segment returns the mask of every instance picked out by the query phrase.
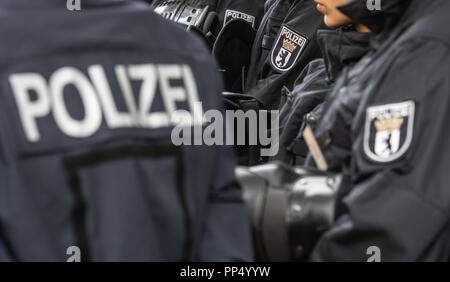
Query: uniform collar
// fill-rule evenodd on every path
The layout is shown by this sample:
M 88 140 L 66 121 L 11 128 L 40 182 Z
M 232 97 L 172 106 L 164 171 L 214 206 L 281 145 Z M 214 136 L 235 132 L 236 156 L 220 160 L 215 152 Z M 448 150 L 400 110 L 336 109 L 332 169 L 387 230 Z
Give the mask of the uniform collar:
M 389 45 L 394 41 L 406 30 L 412 30 L 412 32 L 427 34 L 448 42 L 449 34 L 448 29 L 445 24 L 448 18 L 448 13 L 450 9 L 449 0 L 381 0 L 381 11 L 369 11 L 366 6 L 367 0 L 351 0 L 347 4 L 339 6 L 338 9 L 358 23 L 365 25 L 371 29 L 373 34 L 371 41 L 371 45 L 372 49 L 377 49 L 383 45 Z
M 328 77 L 330 81 L 335 81 L 345 66 L 357 61 L 365 55 L 370 49 L 370 43 L 371 33 L 360 33 L 351 28 L 339 28 L 341 29 L 329 30 L 318 30 L 318 41 L 325 63 Z
M 351 0 L 348 3 L 338 6 L 338 9 L 356 22 L 367 26 L 373 33 L 378 34 L 392 27 L 405 13 L 411 3 L 416 0 L 381 0 L 381 10 L 369 10 L 367 4 L 367 0 Z M 426 3 L 428 1 L 419 0 Z

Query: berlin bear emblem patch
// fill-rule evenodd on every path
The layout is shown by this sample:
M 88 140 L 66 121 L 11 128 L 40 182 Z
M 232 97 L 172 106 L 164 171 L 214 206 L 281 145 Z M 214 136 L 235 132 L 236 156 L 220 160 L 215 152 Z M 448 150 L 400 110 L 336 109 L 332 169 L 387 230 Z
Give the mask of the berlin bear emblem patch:
M 374 161 L 386 163 L 394 161 L 404 155 L 411 145 L 413 134 L 415 104 L 413 101 L 407 101 L 405 102 L 371 107 L 367 108 L 364 137 L 364 151 L 368 158 Z
M 289 28 L 285 25 L 283 25 L 280 31 L 276 41 L 272 49 L 271 56 L 271 64 L 274 69 L 281 72 L 285 72 L 290 70 L 294 66 L 301 54 L 308 41 L 307 39 L 296 32 Z

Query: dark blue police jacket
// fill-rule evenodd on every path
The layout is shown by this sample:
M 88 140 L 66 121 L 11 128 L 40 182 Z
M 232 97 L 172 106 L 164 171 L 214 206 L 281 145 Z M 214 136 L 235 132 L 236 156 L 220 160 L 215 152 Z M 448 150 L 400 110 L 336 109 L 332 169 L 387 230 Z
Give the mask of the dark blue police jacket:
M 70 9 L 63 0 L 1 0 L 0 8 L 0 261 L 67 261 L 80 259 L 86 261 L 239 261 L 252 259 L 248 219 L 239 188 L 235 181 L 233 154 L 224 146 L 175 146 L 171 140 L 172 128 L 181 121 L 193 121 L 209 109 L 220 108 L 221 81 L 215 67 L 202 42 L 178 27 L 153 13 L 146 4 L 127 1 L 81 0 L 81 10 Z

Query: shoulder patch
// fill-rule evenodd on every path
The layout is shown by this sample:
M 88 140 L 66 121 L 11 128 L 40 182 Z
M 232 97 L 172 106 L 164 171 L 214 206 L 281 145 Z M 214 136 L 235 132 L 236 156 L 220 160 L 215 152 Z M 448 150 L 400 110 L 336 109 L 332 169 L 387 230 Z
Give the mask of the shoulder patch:
M 255 17 L 251 15 L 241 12 L 228 9 L 227 9 L 225 13 L 224 24 L 224 26 L 229 22 L 232 20 L 237 19 L 242 19 L 248 22 L 252 27 L 253 29 L 255 26 Z
M 364 133 L 364 151 L 367 157 L 372 161 L 384 163 L 395 161 L 405 154 L 411 145 L 413 134 L 415 107 L 414 101 L 406 101 L 406 102 L 369 107 L 366 111 L 366 117 Z
M 290 70 L 294 66 L 308 42 L 307 38 L 299 34 L 285 25 L 284 24 L 281 28 L 271 52 L 271 64 L 274 69 L 281 72 L 285 72 Z

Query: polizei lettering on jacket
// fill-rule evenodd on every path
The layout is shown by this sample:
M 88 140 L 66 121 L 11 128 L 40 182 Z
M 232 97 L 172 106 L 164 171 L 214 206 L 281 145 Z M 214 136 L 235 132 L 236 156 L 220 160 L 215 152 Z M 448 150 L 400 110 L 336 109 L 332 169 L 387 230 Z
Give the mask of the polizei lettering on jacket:
M 255 24 L 255 18 L 254 16 L 241 12 L 227 9 L 225 15 L 224 26 L 229 22 L 235 19 L 240 19 L 244 20 L 250 24 L 253 28 Z
M 298 35 L 290 30 L 288 28 L 284 27 L 281 32 L 281 37 L 283 37 L 300 46 L 303 46 L 305 43 L 305 38 L 299 35 Z
M 91 136 L 97 132 L 104 121 L 109 128 L 157 128 L 173 126 L 181 120 L 201 120 L 203 113 L 196 105 L 199 100 L 196 82 L 189 66 L 185 65 L 161 65 L 143 64 L 141 65 L 116 65 L 114 70 L 120 90 L 113 89 L 102 65 L 93 65 L 87 68 L 87 74 L 74 67 L 65 67 L 58 69 L 52 73 L 48 81 L 40 73 L 19 73 L 10 75 L 9 80 L 15 99 L 26 137 L 29 142 L 37 142 L 42 139 L 37 120 L 52 115 L 58 128 L 67 136 L 77 138 L 85 138 Z M 84 115 L 81 119 L 71 116 L 71 104 L 66 102 L 65 89 L 69 86 L 77 90 L 70 95 L 78 95 L 84 110 Z M 153 102 L 160 94 L 164 110 L 151 110 Z M 126 106 L 126 110 L 119 111 L 115 100 L 121 95 Z M 180 104 L 187 105 L 189 111 L 177 111 Z M 131 86 L 139 84 L 138 93 L 133 93 L 137 90 Z M 184 114 L 189 114 L 189 116 L 178 116 Z
M 290 70 L 296 63 L 308 41 L 307 39 L 285 25 L 283 25 L 279 33 L 276 41 L 272 49 L 271 56 L 271 63 L 273 68 L 277 71 L 282 72 L 286 72 Z

